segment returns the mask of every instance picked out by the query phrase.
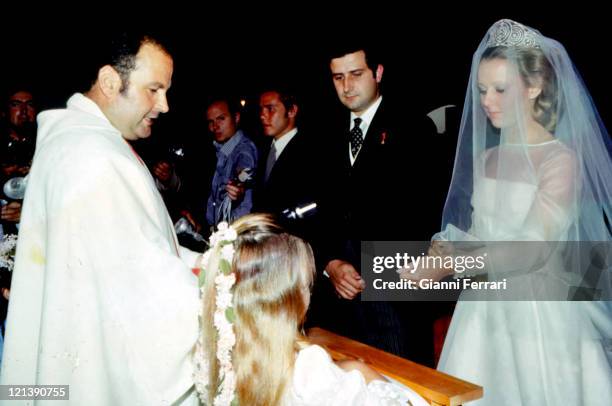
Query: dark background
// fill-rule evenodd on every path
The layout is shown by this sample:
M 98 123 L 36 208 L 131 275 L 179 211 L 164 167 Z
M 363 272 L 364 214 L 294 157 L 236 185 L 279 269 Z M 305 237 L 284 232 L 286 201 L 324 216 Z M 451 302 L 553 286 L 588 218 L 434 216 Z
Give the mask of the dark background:
M 409 5 L 391 8 L 376 3 L 367 7 L 349 3 L 297 9 L 289 3 L 274 7 L 275 14 L 261 8 L 245 9 L 238 5 L 213 8 L 204 3 L 197 9 L 181 9 L 178 4 L 151 5 L 141 14 L 101 6 L 85 13 L 76 8 L 77 17 L 58 19 L 54 14 L 33 16 L 32 9 L 3 13 L 4 23 L 0 25 L 2 51 L 2 87 L 18 82 L 32 82 L 37 92 L 40 108 L 61 107 L 75 90 L 85 90 L 94 73 L 91 65 L 97 50 L 114 31 L 137 28 L 154 33 L 170 44 L 175 60 L 175 72 L 169 98 L 171 112 L 163 119 L 164 137 L 183 138 L 201 137 L 202 118 L 206 97 L 213 93 L 226 92 L 254 101 L 262 85 L 272 79 L 292 84 L 301 94 L 303 102 L 302 112 L 309 122 L 316 121 L 340 105 L 333 91 L 325 50 L 331 44 L 352 37 L 365 37 L 378 44 L 385 57 L 384 93 L 402 101 L 407 108 L 428 111 L 448 103 L 462 107 L 473 53 L 490 25 L 500 18 L 511 18 L 537 29 L 564 44 L 577 68 L 582 75 L 606 124 L 611 125 L 609 93 L 610 67 L 606 53 L 611 38 L 607 13 L 591 7 L 581 15 L 576 11 L 563 17 L 551 14 L 551 9 L 536 10 L 532 8 L 515 12 L 484 10 L 475 5 L 455 10 L 442 5 L 432 6 L 430 11 L 416 11 Z
M 4 12 L 0 30 L 2 49 L 2 89 L 19 82 L 33 85 L 40 109 L 62 107 L 73 92 L 86 90 L 96 71 L 96 53 L 114 32 L 139 29 L 154 34 L 168 44 L 175 61 L 173 84 L 169 94 L 170 112 L 157 121 L 152 136 L 141 149 L 154 144 L 167 151 L 167 145 L 185 145 L 196 172 L 201 160 L 210 160 L 199 153 L 201 146 L 210 146 L 210 137 L 205 130 L 204 115 L 206 100 L 211 94 L 228 93 L 248 100 L 242 119 L 244 126 L 255 141 L 260 141 L 257 111 L 257 96 L 263 85 L 271 81 L 290 84 L 301 96 L 301 123 L 324 144 L 326 124 L 331 116 L 343 111 L 332 86 L 326 50 L 335 43 L 351 38 L 365 38 L 377 44 L 384 57 L 383 91 L 386 97 L 396 99 L 408 109 L 424 114 L 443 105 L 457 105 L 449 113 L 446 134 L 438 136 L 440 150 L 419 152 L 407 158 L 407 164 L 425 171 L 431 166 L 444 166 L 451 173 L 457 134 L 473 53 L 489 27 L 500 18 L 510 18 L 532 27 L 564 44 L 577 69 L 581 74 L 607 127 L 611 126 L 609 46 L 611 38 L 608 15 L 601 8 L 584 6 L 562 15 L 553 13 L 561 6 L 534 8 L 507 4 L 500 10 L 467 4 L 455 9 L 436 3 L 425 5 L 429 10 L 405 4 L 389 7 L 380 2 L 359 5 L 355 3 L 333 3 L 307 8 L 291 3 L 264 3 L 248 8 L 235 3 L 215 8 L 206 2 L 190 10 L 175 2 L 145 5 L 138 13 L 104 3 L 90 4 L 90 10 L 72 9 L 69 17 L 59 17 L 60 12 L 28 9 Z M 449 179 L 440 179 L 426 184 L 446 190 Z

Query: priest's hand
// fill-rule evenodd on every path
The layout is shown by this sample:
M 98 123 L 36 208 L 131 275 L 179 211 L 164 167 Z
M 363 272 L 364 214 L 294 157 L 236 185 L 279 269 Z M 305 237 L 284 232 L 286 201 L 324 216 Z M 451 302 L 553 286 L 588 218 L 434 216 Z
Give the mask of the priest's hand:
M 350 263 L 340 260 L 332 260 L 327 265 L 325 269 L 339 296 L 345 299 L 353 299 L 365 288 L 365 284 L 360 275 Z

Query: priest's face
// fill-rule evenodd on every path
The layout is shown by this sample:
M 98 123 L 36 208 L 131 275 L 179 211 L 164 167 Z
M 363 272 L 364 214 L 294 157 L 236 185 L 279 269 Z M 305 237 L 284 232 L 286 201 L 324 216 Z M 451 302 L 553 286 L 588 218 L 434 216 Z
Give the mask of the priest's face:
M 166 94 L 171 85 L 171 79 L 173 71 L 173 61 L 171 57 L 156 45 L 144 43 L 136 56 L 136 68 L 130 73 L 128 87 L 122 92 L 118 94 L 112 109 L 113 111 L 111 122 L 122 134 L 125 139 L 134 140 L 150 137 L 152 124 L 158 117 L 160 113 L 166 113 L 169 109 Z
M 364 51 L 357 51 L 331 60 L 330 66 L 334 85 L 340 100 L 348 109 L 358 115 L 362 113 L 377 100 L 379 93 L 379 84 L 382 79 L 383 69 L 383 65 L 378 65 L 375 73 L 367 66 L 366 56 Z

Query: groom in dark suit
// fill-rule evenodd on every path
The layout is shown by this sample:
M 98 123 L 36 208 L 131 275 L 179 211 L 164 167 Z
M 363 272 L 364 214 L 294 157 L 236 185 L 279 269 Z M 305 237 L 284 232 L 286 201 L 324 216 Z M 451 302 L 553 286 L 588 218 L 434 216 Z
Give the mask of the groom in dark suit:
M 328 181 L 321 209 L 325 224 L 317 250 L 318 263 L 329 277 L 328 292 L 325 293 L 325 278 L 320 278 L 313 300 L 314 314 L 326 314 L 325 326 L 374 346 L 418 362 L 432 364 L 433 345 L 431 320 L 421 312 L 423 303 L 379 302 L 362 302 L 359 295 L 365 286 L 360 274 L 360 241 L 428 240 L 436 230 L 438 217 L 429 215 L 425 205 L 431 204 L 427 195 L 412 193 L 411 189 L 422 191 L 421 185 L 428 179 L 418 165 L 413 165 L 423 155 L 432 151 L 427 144 L 431 139 L 433 125 L 424 115 L 412 114 L 408 105 L 399 110 L 380 92 L 384 68 L 371 49 L 356 47 L 336 51 L 330 58 L 330 67 L 334 86 L 340 101 L 350 111 L 340 121 L 337 130 L 328 135 L 326 149 L 329 154 L 327 174 Z

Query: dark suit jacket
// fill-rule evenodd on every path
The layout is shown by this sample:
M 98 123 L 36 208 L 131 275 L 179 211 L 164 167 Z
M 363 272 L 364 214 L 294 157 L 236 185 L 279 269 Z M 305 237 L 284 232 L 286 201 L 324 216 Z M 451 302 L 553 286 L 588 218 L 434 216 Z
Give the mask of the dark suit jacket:
M 253 212 L 264 212 L 273 214 L 278 216 L 284 209 L 293 208 L 318 201 L 317 186 L 318 180 L 312 165 L 316 160 L 316 152 L 313 140 L 300 129 L 283 150 L 274 165 L 267 181 L 265 181 L 265 167 L 271 143 L 267 143 L 264 149 L 260 151 L 261 163 L 258 173 L 256 188 L 254 192 L 254 205 Z M 315 217 L 307 217 L 307 218 L 290 222 L 279 219 L 284 227 L 289 231 L 310 241 L 313 233 Z
M 443 184 L 430 172 L 431 168 L 443 167 L 436 154 L 435 126 L 424 113 L 393 109 L 389 99 L 385 97 L 371 122 L 354 165 L 349 164 L 349 116 L 345 114 L 336 130 L 329 133 L 325 143 L 327 155 L 325 161 L 327 174 L 321 209 L 323 224 L 314 248 L 319 272 L 333 259 L 344 259 L 360 271 L 361 253 L 361 241 L 427 241 L 438 230 L 447 182 Z M 384 302 L 362 302 L 359 297 L 352 300 L 336 299 L 331 284 L 315 283 L 315 296 L 312 301 L 311 317 L 313 325 L 319 324 L 374 346 L 421 363 L 432 365 L 433 345 L 430 309 L 423 303 Z
M 436 159 L 434 125 L 425 115 L 415 114 L 412 118 L 410 112 L 392 109 L 388 100 L 384 97 L 366 133 L 362 147 L 353 166 L 350 162 L 348 149 L 349 117 L 345 115 L 336 130 L 329 136 L 330 146 L 327 160 L 330 164 L 322 206 L 326 228 L 329 232 L 324 232 L 319 268 L 333 258 L 344 259 L 359 267 L 359 255 L 360 241 L 417 240 L 428 240 L 438 230 L 446 185 L 435 185 L 439 181 L 428 173 L 428 166 L 440 166 Z

